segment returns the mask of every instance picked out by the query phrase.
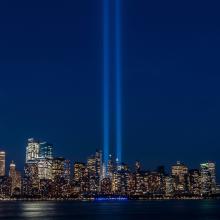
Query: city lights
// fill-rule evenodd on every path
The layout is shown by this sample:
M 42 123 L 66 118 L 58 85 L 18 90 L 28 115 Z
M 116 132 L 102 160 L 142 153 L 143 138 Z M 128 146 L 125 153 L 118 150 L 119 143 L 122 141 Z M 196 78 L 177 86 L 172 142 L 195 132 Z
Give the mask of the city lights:
M 201 163 L 197 169 L 191 169 L 186 165 L 178 161 L 175 165 L 172 166 L 169 173 L 162 165 L 151 171 L 143 169 L 140 162 L 136 161 L 133 167 L 119 161 L 111 155 L 108 156 L 107 167 L 103 175 L 103 169 L 106 165 L 103 159 L 104 156 L 101 150 L 96 150 L 94 154 L 87 157 L 87 162 L 74 162 L 72 165 L 71 161 L 62 157 L 55 157 L 53 154 L 53 145 L 32 138 L 27 140 L 26 153 L 26 158 L 23 172 L 18 171 L 15 161 L 10 162 L 8 176 L 6 169 L 5 151 L 1 151 L 0 169 L 3 173 L 0 177 L 0 199 L 35 199 L 40 200 L 69 199 L 84 200 L 107 201 L 121 201 L 129 199 L 192 199 L 215 198 L 220 197 L 220 190 L 219 186 L 216 182 L 216 165 L 212 162 Z

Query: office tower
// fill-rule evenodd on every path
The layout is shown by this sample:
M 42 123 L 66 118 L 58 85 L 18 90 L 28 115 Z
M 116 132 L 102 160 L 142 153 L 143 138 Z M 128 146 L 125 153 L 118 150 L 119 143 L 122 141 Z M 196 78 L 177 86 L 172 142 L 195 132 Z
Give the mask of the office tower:
M 10 198 L 11 194 L 11 178 L 10 178 L 7 176 L 0 176 L 0 198 L 4 199 L 5 198 Z
M 85 163 L 77 162 L 75 162 L 74 165 L 74 180 L 76 183 L 80 183 L 82 181 L 84 174 L 85 176 L 85 171 L 86 167 Z
M 13 161 L 10 163 L 9 176 L 11 179 L 11 194 L 14 195 L 20 195 L 21 189 L 21 176 L 20 171 L 19 173 L 16 169 L 16 166 L 14 162 Z
M 38 177 L 41 181 L 42 179 L 47 180 L 51 180 L 53 178 L 52 171 L 52 163 L 53 163 L 52 159 L 48 158 L 39 158 L 37 159 L 38 173 Z
M 28 144 L 26 148 L 26 163 L 32 162 L 39 158 L 40 149 L 40 145 L 39 141 L 37 141 L 32 138 L 28 139 Z
M 50 144 L 46 142 L 41 142 L 39 148 L 39 157 L 41 158 L 45 158 L 52 159 L 53 157 L 53 145 Z
M 113 158 L 112 160 L 112 155 L 109 155 L 108 163 L 107 168 L 107 176 L 111 179 L 115 170 L 114 167 Z
M 193 169 L 189 171 L 189 190 L 190 194 L 199 196 L 201 193 L 201 187 L 200 174 L 199 170 L 195 169 Z
M 57 157 L 53 159 L 52 164 L 52 173 L 53 179 L 57 177 L 64 177 L 64 165 L 65 159 L 62 157 Z
M 0 151 L 0 176 L 5 176 L 5 152 L 4 151 Z
M 147 194 L 156 195 L 160 195 L 164 193 L 165 189 L 165 185 L 163 177 L 159 173 L 155 172 L 146 172 L 144 176 L 144 183 L 145 184 L 141 185 L 141 192 L 144 194 L 149 193 Z
M 96 150 L 95 156 L 96 160 L 96 170 L 97 174 L 99 177 L 99 179 L 102 175 L 102 151 Z
M 101 171 L 103 170 L 102 167 L 102 152 L 96 150 L 96 151 L 95 155 L 90 156 L 87 160 L 87 166 L 89 182 L 90 191 L 94 193 L 98 193 L 96 192 L 100 191 L 101 179 L 103 176 Z
M 39 154 L 38 158 L 36 158 L 38 165 L 38 171 L 39 179 L 42 180 L 51 180 L 53 178 L 52 175 L 52 168 L 53 150 L 53 146 L 47 142 L 41 142 L 39 146 Z
M 135 186 L 135 190 L 134 194 L 137 195 L 143 195 L 144 193 L 145 191 L 146 193 L 146 184 L 148 180 L 148 174 L 143 171 L 137 171 L 139 172 L 135 172 L 134 175 Z
M 13 161 L 10 163 L 9 176 L 10 177 L 12 182 L 11 185 L 12 191 L 11 189 L 12 192 L 12 194 L 15 187 L 16 182 L 15 184 L 16 178 L 16 166 L 14 162 Z
M 115 170 L 112 177 L 112 192 L 116 194 L 125 195 L 129 193 L 130 193 L 131 189 L 132 189 L 132 185 L 131 181 L 132 181 L 131 177 L 132 177 L 128 167 L 127 164 L 121 163 L 120 168 L 120 169 Z
M 165 195 L 168 197 L 172 197 L 174 193 L 174 181 L 172 177 L 168 176 L 166 176 L 165 179 Z
M 120 194 L 121 192 L 121 187 L 122 183 L 121 176 L 119 172 L 115 172 L 113 173 L 112 182 L 112 192 L 115 194 Z
M 91 192 L 98 192 L 99 186 L 99 179 L 97 173 L 96 161 L 96 157 L 94 156 L 90 156 L 87 161 L 88 176 L 89 180 L 89 187 Z
M 69 190 L 70 169 L 70 165 L 68 160 L 66 160 L 62 157 L 57 157 L 52 160 L 52 170 L 53 184 L 52 189 L 53 187 L 53 195 L 55 198 L 59 198 L 68 196 Z
M 183 164 L 181 164 L 178 160 L 177 164 L 172 166 L 172 176 L 174 179 L 174 188 L 177 194 L 178 193 L 187 193 L 188 189 L 188 167 Z
M 209 162 L 207 163 L 200 164 L 201 180 L 201 194 L 203 195 L 207 195 L 214 194 L 216 189 L 216 179 L 215 168 L 215 164 Z
M 101 182 L 101 193 L 103 194 L 110 195 L 112 190 L 112 183 L 110 178 L 108 177 L 106 177 L 102 179 Z
M 70 168 L 71 170 L 70 165 L 70 160 L 65 159 L 64 164 L 64 178 L 67 182 L 68 180 L 68 184 L 70 181 L 70 177 L 71 173 Z
M 40 181 L 38 173 L 38 164 L 35 162 L 33 161 L 32 163 L 29 159 L 28 163 L 26 163 L 24 169 L 25 175 L 22 180 L 22 192 L 25 196 L 30 197 L 37 196 L 39 193 L 39 187 Z

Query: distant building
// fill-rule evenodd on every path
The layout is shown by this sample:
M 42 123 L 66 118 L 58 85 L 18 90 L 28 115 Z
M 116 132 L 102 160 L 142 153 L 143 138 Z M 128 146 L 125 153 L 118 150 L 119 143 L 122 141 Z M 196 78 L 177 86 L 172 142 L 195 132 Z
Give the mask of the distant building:
M 166 176 L 165 179 L 165 195 L 169 197 L 172 197 L 174 194 L 174 181 L 172 177 L 168 176 Z
M 103 178 L 102 171 L 102 152 L 97 150 L 96 151 L 95 155 L 88 157 L 87 162 L 87 167 L 89 183 L 89 191 L 92 193 L 98 193 L 100 190 L 101 182 L 102 176 Z
M 53 177 L 52 170 L 53 160 L 49 158 L 38 158 L 37 162 L 38 170 L 38 177 L 41 181 L 42 179 L 46 180 L 51 180 Z
M 20 172 L 16 170 L 16 166 L 14 162 L 13 161 L 10 163 L 9 176 L 11 179 L 11 194 L 14 195 L 20 195 L 21 191 L 21 174 Z
M 201 178 L 200 171 L 196 169 L 193 169 L 189 171 L 189 190 L 190 194 L 197 196 L 201 195 Z
M 47 142 L 41 142 L 39 148 L 39 157 L 42 158 L 52 159 L 53 157 L 53 145 L 52 145 Z
M 6 156 L 5 152 L 6 151 L 0 151 L 0 176 L 5 176 L 5 154 Z
M 209 163 L 204 163 L 200 164 L 201 180 L 201 194 L 203 195 L 207 195 L 214 194 L 216 190 L 216 178 L 215 167 L 215 163 L 207 162 Z
M 77 162 L 75 162 L 74 165 L 74 177 L 73 177 L 75 182 L 78 183 L 80 183 L 83 179 L 84 174 L 85 176 L 85 171 L 86 167 L 85 163 Z
M 28 138 L 28 143 L 26 149 L 26 163 L 31 163 L 39 158 L 40 148 L 40 144 L 38 140 L 37 142 L 34 138 L 30 138 L 29 140 Z
M 188 192 L 188 182 L 189 184 L 188 175 L 188 167 L 186 165 L 182 164 L 178 161 L 177 164 L 172 166 L 172 176 L 174 180 L 174 186 L 175 192 L 179 194 L 186 193 Z

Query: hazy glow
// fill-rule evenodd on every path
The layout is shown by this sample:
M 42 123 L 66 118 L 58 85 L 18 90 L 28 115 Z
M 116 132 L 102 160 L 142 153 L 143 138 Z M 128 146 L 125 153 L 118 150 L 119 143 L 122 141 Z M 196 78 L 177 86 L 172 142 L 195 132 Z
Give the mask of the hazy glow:
M 107 166 L 108 157 L 109 153 L 109 25 L 110 27 L 109 20 L 109 8 L 110 8 L 109 4 L 109 0 L 103 0 L 103 49 L 103 54 L 104 58 L 103 62 L 103 131 L 104 159 L 105 166 Z
M 122 157 L 122 117 L 121 113 L 122 109 L 121 104 L 121 89 L 122 91 L 121 84 L 121 76 L 122 72 L 121 65 L 121 0 L 115 0 L 115 41 L 116 45 L 115 54 L 115 62 L 116 70 L 115 68 L 116 86 L 116 152 L 117 158 L 119 163 L 121 163 Z

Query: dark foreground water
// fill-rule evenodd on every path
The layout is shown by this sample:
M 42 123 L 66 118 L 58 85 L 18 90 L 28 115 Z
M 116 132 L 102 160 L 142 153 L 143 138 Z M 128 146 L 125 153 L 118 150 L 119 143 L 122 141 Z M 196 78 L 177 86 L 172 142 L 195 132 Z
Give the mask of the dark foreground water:
M 198 219 L 203 220 L 220 220 L 220 201 L 209 200 L 205 201 L 182 201 L 132 201 L 110 202 L 44 202 L 32 201 L 26 202 L 22 201 L 18 202 L 0 202 L 0 219 L 7 219 L 57 219 L 96 220 L 134 220 L 154 220 L 162 219 L 169 220 L 194 220 Z

